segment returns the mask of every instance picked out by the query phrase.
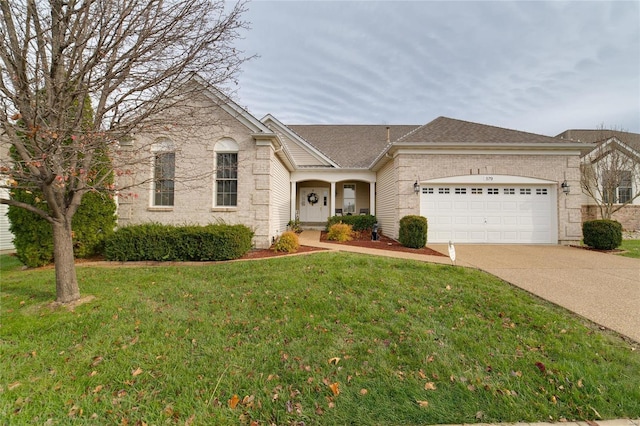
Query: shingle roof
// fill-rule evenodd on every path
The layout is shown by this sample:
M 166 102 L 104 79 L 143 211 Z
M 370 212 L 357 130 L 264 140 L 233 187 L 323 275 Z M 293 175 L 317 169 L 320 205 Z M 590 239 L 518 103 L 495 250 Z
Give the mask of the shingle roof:
M 286 126 L 343 168 L 368 168 L 371 163 L 388 144 L 387 135 L 387 126 L 389 129 L 389 138 L 392 142 L 400 138 L 418 127 L 418 125 L 296 125 L 288 125 Z
M 443 117 L 440 117 L 416 129 L 412 132 L 399 139 L 398 142 L 410 143 L 412 142 L 426 143 L 430 142 L 437 143 L 487 144 L 498 144 L 505 143 L 516 144 L 521 143 L 532 144 L 554 144 L 566 142 L 558 138 L 481 124 Z
M 587 143 L 595 143 L 605 141 L 612 137 L 616 137 L 619 140 L 637 151 L 640 151 L 640 134 L 620 131 L 603 129 L 599 130 L 573 129 L 570 129 L 556 136 L 566 140 L 580 141 Z

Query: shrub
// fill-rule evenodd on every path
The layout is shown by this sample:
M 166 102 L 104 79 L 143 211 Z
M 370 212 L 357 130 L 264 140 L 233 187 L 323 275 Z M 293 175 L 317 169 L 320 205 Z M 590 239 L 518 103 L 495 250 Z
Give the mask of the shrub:
M 622 243 L 622 227 L 619 222 L 612 220 L 593 220 L 584 222 L 582 227 L 584 244 L 595 249 L 606 250 L 611 250 L 619 247 Z
M 294 219 L 296 220 L 290 220 L 287 225 L 287 229 L 296 233 L 300 233 L 302 232 L 300 220 L 298 219 Z
M 120 228 L 110 237 L 105 241 L 105 257 L 109 260 L 130 261 L 214 261 L 236 259 L 241 257 L 251 249 L 252 245 L 251 240 L 254 234 L 249 228 L 243 225 L 233 225 L 219 224 L 203 226 L 182 226 L 164 225 L 156 223 L 148 223 Z
M 105 239 L 112 234 L 116 224 L 115 209 L 115 201 L 103 194 L 90 192 L 84 195 L 80 206 L 72 219 L 74 256 L 78 258 L 85 258 L 102 253 Z M 52 263 L 54 259 L 54 250 L 52 230 L 52 225 L 40 216 L 34 213 L 19 207 L 9 206 L 8 215 L 10 222 L 10 229 L 14 235 L 14 245 L 16 249 L 16 256 L 26 265 L 30 267 L 38 267 Z M 48 211 L 48 207 L 40 200 L 42 196 L 40 191 L 34 190 L 14 189 L 11 195 L 13 199 L 35 205 L 44 210 Z
M 377 221 L 376 216 L 370 215 L 353 215 L 351 216 L 334 216 L 329 218 L 327 223 L 326 230 L 329 231 L 331 227 L 336 224 L 341 223 L 348 224 L 352 226 L 353 231 L 365 231 L 370 230 Z
M 274 251 L 278 252 L 282 252 L 293 253 L 297 251 L 299 247 L 299 240 L 298 236 L 295 232 L 291 231 L 286 231 L 279 237 L 272 247 Z
M 404 246 L 412 248 L 421 248 L 425 246 L 427 241 L 427 233 L 428 227 L 426 218 L 421 216 L 413 215 L 404 216 L 400 221 L 399 238 L 399 242 Z
M 327 235 L 327 239 L 334 241 L 343 242 L 352 240 L 353 229 L 352 225 L 345 223 L 336 223 L 330 227 Z

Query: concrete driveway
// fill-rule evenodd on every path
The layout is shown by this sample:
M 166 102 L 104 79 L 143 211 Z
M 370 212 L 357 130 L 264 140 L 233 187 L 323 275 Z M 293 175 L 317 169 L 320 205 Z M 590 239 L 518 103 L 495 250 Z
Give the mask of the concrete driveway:
M 568 309 L 601 325 L 616 331 L 640 343 L 640 260 L 564 246 L 533 245 L 529 246 L 517 245 L 456 245 L 456 261 L 458 265 L 478 268 L 499 277 L 512 284 L 538 296 Z M 447 245 L 429 245 L 430 247 L 447 255 Z

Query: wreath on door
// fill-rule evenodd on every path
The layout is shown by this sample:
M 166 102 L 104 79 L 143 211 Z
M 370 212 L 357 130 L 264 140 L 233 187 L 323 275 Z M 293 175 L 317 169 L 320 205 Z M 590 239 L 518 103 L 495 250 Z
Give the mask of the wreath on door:
M 319 199 L 316 193 L 312 192 L 313 193 L 309 193 L 307 197 L 307 201 L 313 206 L 315 204 L 319 201 Z

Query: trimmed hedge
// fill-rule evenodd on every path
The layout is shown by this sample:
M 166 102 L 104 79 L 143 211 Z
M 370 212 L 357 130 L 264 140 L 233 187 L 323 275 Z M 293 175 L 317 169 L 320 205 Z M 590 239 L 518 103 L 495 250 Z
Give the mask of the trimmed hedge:
M 622 243 L 622 226 L 618 221 L 604 219 L 606 220 L 599 220 L 585 221 L 582 227 L 584 244 L 595 249 L 606 250 L 611 250 L 619 247 Z
M 329 218 L 326 227 L 326 231 L 329 231 L 332 225 L 340 223 L 351 225 L 353 231 L 363 231 L 371 229 L 377 221 L 376 216 L 370 215 L 352 215 L 350 216 L 334 216 Z
M 149 223 L 119 228 L 105 243 L 105 256 L 108 260 L 123 261 L 216 261 L 236 259 L 242 257 L 251 249 L 254 232 L 244 225 L 213 224 L 205 226 L 178 226 Z
M 408 215 L 400 219 L 399 241 L 403 246 L 413 248 L 422 248 L 426 245 L 427 239 L 427 233 L 428 227 L 427 220 L 425 217 L 414 215 Z

